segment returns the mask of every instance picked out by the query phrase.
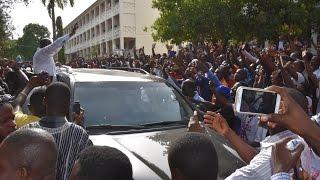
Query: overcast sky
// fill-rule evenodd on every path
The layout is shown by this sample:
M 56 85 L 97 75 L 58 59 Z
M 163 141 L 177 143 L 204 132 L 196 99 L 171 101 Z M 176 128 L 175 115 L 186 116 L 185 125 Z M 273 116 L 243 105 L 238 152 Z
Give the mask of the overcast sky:
M 22 37 L 23 33 L 23 27 L 28 24 L 31 23 L 38 23 L 38 24 L 46 26 L 48 28 L 52 36 L 52 29 L 51 20 L 49 17 L 47 9 L 41 2 L 41 0 L 32 0 L 32 1 L 27 7 L 25 4 L 21 3 L 17 3 L 12 9 L 10 13 L 10 14 L 12 18 L 12 23 L 16 30 L 13 32 L 14 38 Z M 80 14 L 87 8 L 97 0 L 76 0 L 75 2 L 75 6 L 73 7 L 68 6 L 62 10 L 56 8 L 56 17 L 61 16 L 63 21 L 63 25 L 65 26 Z

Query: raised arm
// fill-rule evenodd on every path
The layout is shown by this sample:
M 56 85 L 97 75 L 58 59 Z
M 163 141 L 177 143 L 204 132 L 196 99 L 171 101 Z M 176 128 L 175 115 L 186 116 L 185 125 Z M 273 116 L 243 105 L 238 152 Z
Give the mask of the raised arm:
M 259 61 L 259 59 L 253 56 L 248 52 L 246 50 L 242 50 L 241 52 L 250 62 L 255 63 Z
M 73 28 L 70 34 L 68 34 L 57 39 L 51 44 L 43 48 L 42 47 L 42 51 L 43 51 L 47 54 L 52 55 L 52 56 L 59 52 L 59 51 L 62 47 L 75 33 L 78 27 L 77 23 Z
M 155 57 L 156 56 L 155 49 L 156 44 L 154 42 L 152 45 L 152 56 Z
M 16 111 L 20 111 L 21 108 L 25 102 L 27 98 L 29 93 L 36 87 L 44 85 L 46 85 L 48 78 L 48 74 L 44 73 L 42 73 L 37 76 L 33 76 L 22 91 L 19 93 L 15 99 L 12 104 L 15 110 Z
M 283 82 L 286 87 L 292 88 L 296 88 L 296 84 L 295 86 L 291 78 L 291 77 L 287 71 L 282 68 L 279 70 L 281 70 L 281 74 L 283 79 Z
M 313 74 L 312 69 L 309 63 L 307 62 L 305 62 L 305 68 L 307 72 L 308 76 L 312 83 L 316 86 L 318 86 L 319 82 L 319 81 L 315 75 Z
M 298 75 L 296 71 L 292 68 L 292 64 L 293 63 L 289 62 L 284 66 L 284 68 L 288 73 L 288 74 L 296 80 L 298 80 Z
M 295 133 L 304 138 L 304 139 L 313 150 L 319 157 L 320 153 L 320 128 L 311 121 L 309 117 L 305 112 L 293 99 L 284 88 L 275 86 L 273 86 L 268 88 L 268 90 L 276 92 L 280 94 L 282 102 L 283 108 L 283 112 L 280 114 L 274 114 L 266 116 L 261 117 L 261 121 L 266 122 L 271 122 L 278 123 Z
M 249 164 L 252 159 L 253 159 L 256 154 L 257 156 L 257 151 L 252 147 L 243 141 L 228 125 L 227 121 L 219 114 L 218 114 L 211 112 L 207 112 L 205 116 L 204 117 L 204 121 L 210 128 L 214 130 L 218 133 L 226 138 L 234 147 L 237 152 L 244 161 L 248 164 Z

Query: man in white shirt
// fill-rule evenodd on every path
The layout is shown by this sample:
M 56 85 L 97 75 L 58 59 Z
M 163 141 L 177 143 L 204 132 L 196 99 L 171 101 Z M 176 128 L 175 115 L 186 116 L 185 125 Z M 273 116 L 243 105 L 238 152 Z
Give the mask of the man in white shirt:
M 42 39 L 39 44 L 40 46 L 35 53 L 33 59 L 33 64 L 34 74 L 38 74 L 44 71 L 54 78 L 55 78 L 56 74 L 56 72 L 55 63 L 53 58 L 60 50 L 63 46 L 75 33 L 78 27 L 77 23 L 73 28 L 70 34 L 68 34 L 59 38 L 52 43 L 49 39 Z
M 263 123 L 262 125 L 267 126 L 269 130 L 271 135 L 269 136 L 261 142 L 261 150 L 259 153 L 249 145 L 242 141 L 243 140 L 234 133 L 228 126 L 226 121 L 221 115 L 208 112 L 204 117 L 205 118 L 204 122 L 209 125 L 209 127 L 215 130 L 222 135 L 234 146 L 238 153 L 241 157 L 248 165 L 237 170 L 226 179 L 233 180 L 237 179 L 241 180 L 243 179 L 262 180 L 269 180 L 273 174 L 272 173 L 272 146 L 277 142 L 285 138 L 289 137 L 298 138 L 302 140 L 305 144 L 305 148 L 301 155 L 301 164 L 303 169 L 315 179 L 320 178 L 320 159 L 314 152 L 299 136 L 295 134 L 278 124 L 274 123 Z M 305 97 L 301 93 L 297 91 L 292 89 L 288 89 L 288 92 L 305 111 L 307 111 L 307 107 Z

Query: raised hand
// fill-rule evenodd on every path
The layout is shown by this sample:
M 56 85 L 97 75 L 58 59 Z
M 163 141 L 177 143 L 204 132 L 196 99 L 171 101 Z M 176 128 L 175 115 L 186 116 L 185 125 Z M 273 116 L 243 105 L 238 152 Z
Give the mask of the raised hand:
M 196 132 L 203 133 L 205 132 L 203 127 L 201 126 L 199 122 L 198 117 L 197 111 L 195 111 L 193 116 L 190 117 L 190 120 L 188 126 L 188 131 L 191 132 Z
M 76 32 L 76 31 L 78 28 L 78 24 L 76 23 L 73 28 L 70 34 L 68 35 L 73 36 Z
M 84 116 L 85 110 L 82 108 L 80 108 L 80 113 L 78 114 L 74 112 L 72 115 L 73 121 L 74 123 L 78 125 L 83 127 L 84 125 L 84 118 L 85 120 Z
M 36 76 L 31 77 L 28 83 L 28 84 L 34 88 L 35 87 L 43 86 L 48 84 L 49 78 L 49 77 L 48 73 L 42 72 L 44 73 L 41 73 Z
M 271 123 L 278 123 L 292 131 L 300 135 L 304 133 L 305 132 L 307 132 L 309 127 L 305 126 L 311 122 L 311 121 L 309 117 L 306 113 L 294 100 L 288 93 L 284 88 L 276 86 L 272 86 L 266 89 L 272 91 L 273 91 L 281 95 L 281 104 L 279 114 L 272 114 L 264 116 L 261 117 L 261 121 Z
M 218 113 L 219 114 L 209 111 L 204 115 L 204 121 L 207 126 L 208 124 L 208 127 L 214 130 L 218 133 L 223 136 L 226 136 L 230 131 L 231 130 L 227 122 L 223 116 L 222 118 L 222 115 Z
M 303 144 L 299 144 L 297 148 L 295 150 L 291 151 L 287 148 L 287 143 L 293 138 L 287 138 L 285 139 L 280 141 L 275 144 L 272 148 L 272 153 L 273 173 L 274 174 L 282 172 L 286 172 L 287 173 L 296 166 L 297 163 L 303 150 L 304 150 L 304 146 Z

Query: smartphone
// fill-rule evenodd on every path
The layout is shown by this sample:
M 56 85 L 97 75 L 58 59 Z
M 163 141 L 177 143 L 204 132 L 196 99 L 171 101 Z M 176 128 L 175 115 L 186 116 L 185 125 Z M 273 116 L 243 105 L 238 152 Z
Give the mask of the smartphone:
M 235 104 L 235 111 L 239 113 L 245 114 L 256 115 L 263 115 L 277 113 L 279 112 L 281 97 L 280 95 L 274 92 L 262 89 L 243 87 L 239 87 L 236 93 Z
M 291 151 L 293 151 L 298 148 L 299 145 L 304 143 L 299 139 L 294 139 L 290 140 L 286 145 L 286 148 Z
M 75 102 L 73 106 L 73 112 L 77 113 L 75 114 L 80 114 L 80 102 Z

